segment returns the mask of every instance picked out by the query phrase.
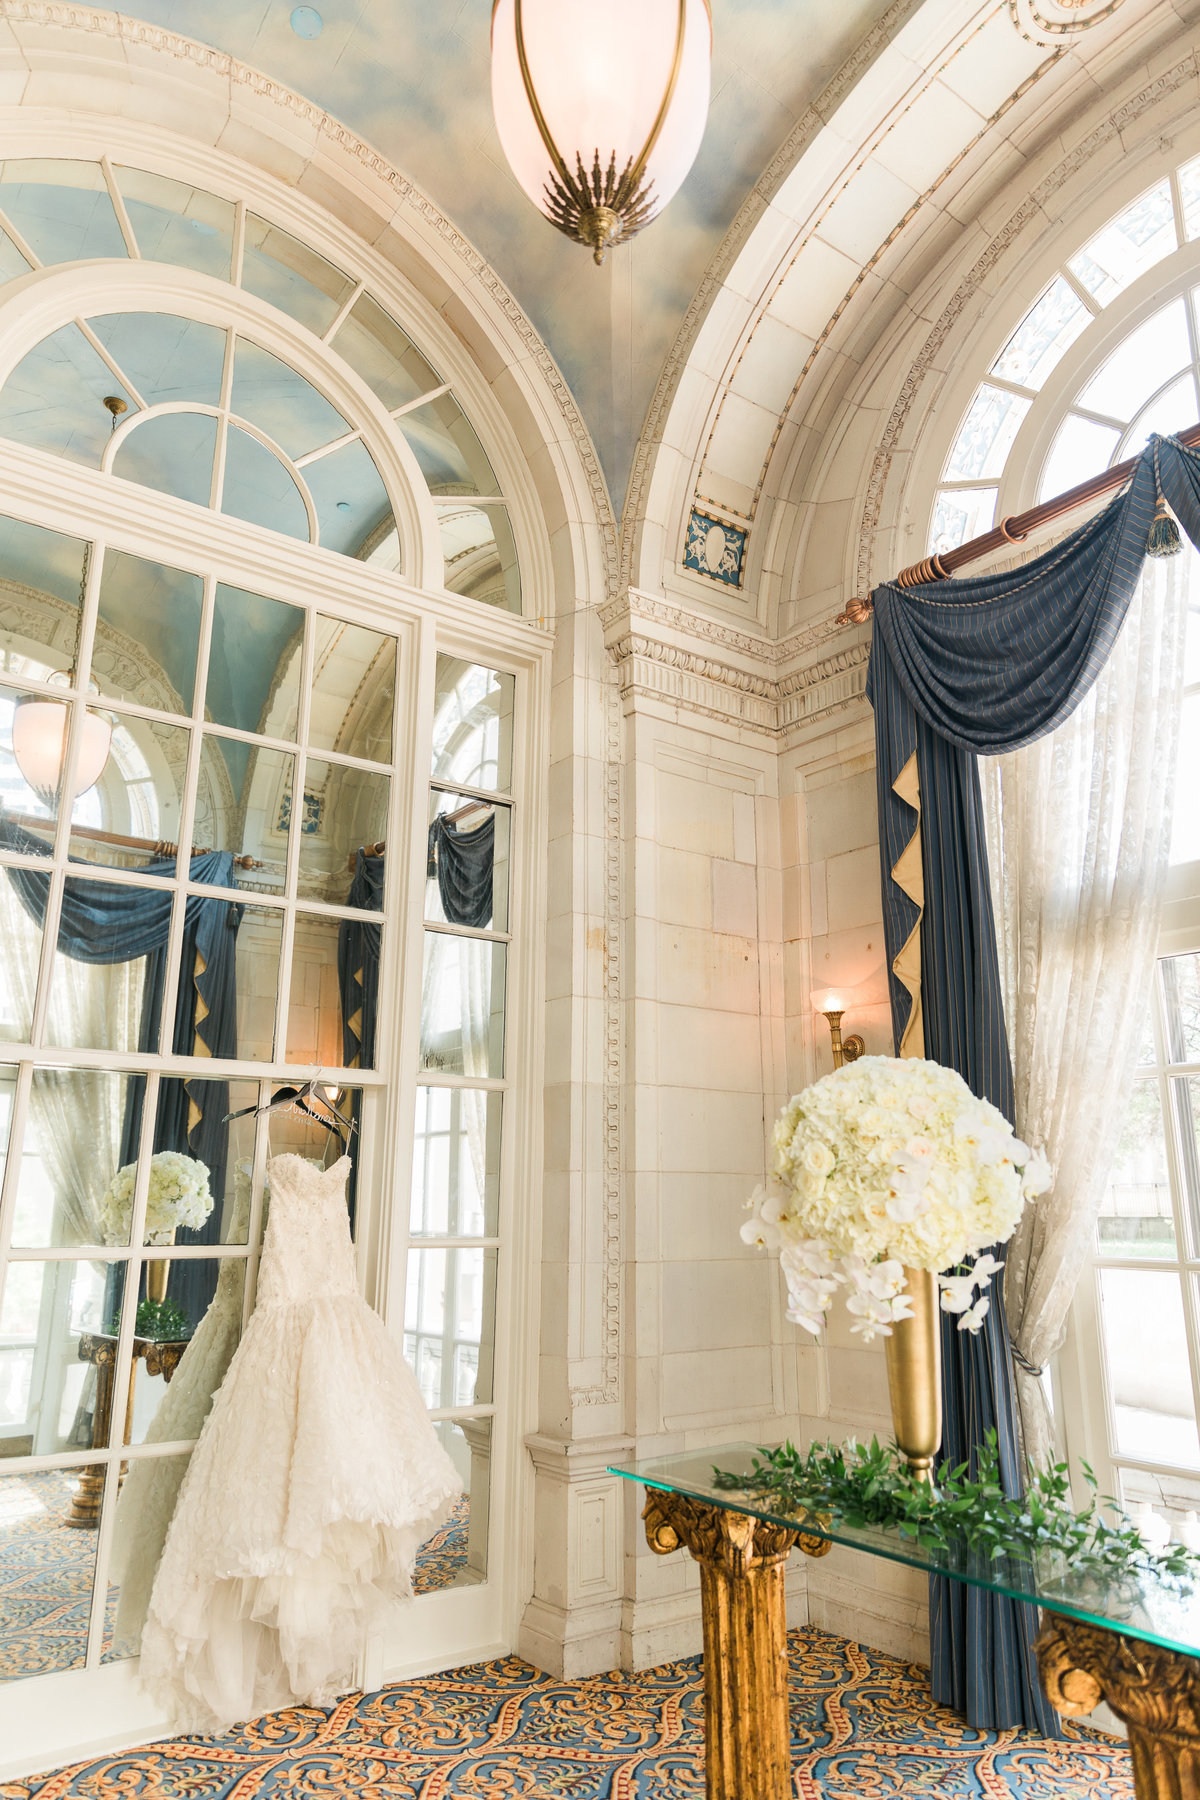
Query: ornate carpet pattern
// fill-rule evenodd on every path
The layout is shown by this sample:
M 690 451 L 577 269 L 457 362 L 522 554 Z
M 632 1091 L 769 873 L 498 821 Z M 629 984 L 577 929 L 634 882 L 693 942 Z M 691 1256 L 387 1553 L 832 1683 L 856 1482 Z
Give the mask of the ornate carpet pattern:
M 423 1594 L 452 1585 L 467 1567 L 467 1538 L 469 1522 L 469 1495 L 463 1494 L 455 1503 L 450 1517 L 446 1524 L 423 1545 L 417 1556 L 413 1576 L 414 1593 Z
M 78 1478 L 74 1472 L 54 1470 L 6 1477 L 0 1483 L 0 1682 L 84 1666 L 96 1550 L 96 1533 L 63 1525 Z M 418 1553 L 414 1573 L 414 1591 L 424 1593 L 452 1585 L 466 1567 L 469 1500 L 463 1495 L 447 1523 Z M 110 1589 L 104 1661 L 125 1654 L 111 1648 L 116 1588 Z
M 2 1800 L 360 1800 L 703 1800 L 702 1694 L 699 1658 L 636 1674 L 611 1674 L 580 1682 L 558 1682 L 511 1657 L 344 1698 L 334 1709 L 292 1709 L 217 1738 L 185 1738 L 98 1759 L 24 1782 L 0 1782 Z M 809 1627 L 790 1635 L 795 1800 L 1134 1800 L 1126 1747 L 1078 1726 L 1060 1743 L 1025 1734 L 977 1732 L 930 1700 L 927 1672 Z

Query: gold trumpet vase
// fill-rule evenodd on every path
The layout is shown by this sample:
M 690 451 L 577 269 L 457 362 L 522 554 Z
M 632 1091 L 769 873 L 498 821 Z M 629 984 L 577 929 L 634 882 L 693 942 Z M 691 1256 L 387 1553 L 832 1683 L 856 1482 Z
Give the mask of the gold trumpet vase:
M 170 1260 L 164 1257 L 148 1261 L 145 1265 L 145 1276 L 146 1298 L 161 1304 L 166 1297 L 170 1267 Z M 156 1233 L 147 1240 L 148 1245 L 165 1246 L 173 1243 L 175 1234 L 173 1230 L 169 1232 Z
M 941 1443 L 942 1425 L 941 1390 L 941 1347 L 936 1276 L 926 1271 L 905 1268 L 906 1287 L 912 1302 L 912 1317 L 893 1324 L 891 1336 L 886 1339 L 886 1359 L 894 1434 L 915 1478 L 932 1484 L 935 1459 Z

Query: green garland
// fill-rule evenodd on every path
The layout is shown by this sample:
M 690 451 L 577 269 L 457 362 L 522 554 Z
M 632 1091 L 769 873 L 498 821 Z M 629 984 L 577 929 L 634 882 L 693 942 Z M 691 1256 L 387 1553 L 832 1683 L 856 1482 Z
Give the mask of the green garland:
M 1193 1581 L 1200 1577 L 1200 1557 L 1174 1541 L 1159 1554 L 1148 1551 L 1132 1521 L 1112 1498 L 1099 1496 L 1093 1470 L 1082 1464 L 1091 1499 L 1081 1512 L 1072 1505 L 1068 1464 L 1058 1463 L 1032 1477 L 1022 1498 L 1010 1498 L 1002 1487 L 996 1432 L 992 1430 L 979 1450 L 974 1478 L 967 1465 L 941 1464 L 935 1488 L 914 1479 L 897 1445 L 817 1442 L 803 1455 L 790 1442 L 777 1449 L 759 1449 L 748 1475 L 714 1469 L 713 1486 L 720 1491 L 744 1491 L 783 1515 L 825 1515 L 851 1529 L 892 1528 L 935 1557 L 955 1558 L 964 1550 L 982 1560 L 1052 1553 L 1074 1571 L 1111 1580 L 1152 1574 Z

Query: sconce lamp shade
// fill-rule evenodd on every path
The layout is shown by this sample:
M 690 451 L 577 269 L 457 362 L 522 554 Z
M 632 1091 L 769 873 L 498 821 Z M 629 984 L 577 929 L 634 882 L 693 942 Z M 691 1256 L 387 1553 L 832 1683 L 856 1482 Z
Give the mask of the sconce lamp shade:
M 49 810 L 56 810 L 62 791 L 71 708 L 67 702 L 31 697 L 20 700 L 14 710 L 12 726 L 13 753 L 20 772 L 31 789 Z M 84 710 L 74 790 L 76 797 L 91 788 L 102 774 L 110 752 L 113 728 L 112 721 L 103 715 Z
M 492 23 L 492 86 L 495 121 L 504 152 L 521 187 L 556 229 L 591 249 L 600 264 L 609 246 L 626 241 L 659 213 L 682 184 L 700 148 L 709 104 L 712 37 L 708 0 L 524 0 L 495 0 Z
M 829 988 L 816 990 L 811 994 L 811 1003 L 814 1011 L 821 1014 L 827 1014 L 831 1012 L 844 1012 L 848 1005 L 848 992 L 844 989 Z

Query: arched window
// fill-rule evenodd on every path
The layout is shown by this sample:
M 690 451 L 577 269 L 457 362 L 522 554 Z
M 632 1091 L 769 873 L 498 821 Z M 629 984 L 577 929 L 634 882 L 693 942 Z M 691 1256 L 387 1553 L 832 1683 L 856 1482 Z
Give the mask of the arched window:
M 450 384 L 404 329 L 386 279 L 346 267 L 241 202 L 130 166 L 46 159 L 0 164 L 0 458 L 10 479 L 0 500 L 0 1154 L 0 1521 L 27 1517 L 61 1552 L 72 1605 L 31 1628 L 8 1677 L 89 1669 L 136 1654 L 159 1516 L 165 1522 L 203 1412 L 181 1413 L 169 1381 L 218 1296 L 233 1352 L 268 1208 L 267 1152 L 325 1156 L 325 1135 L 299 1115 L 252 1116 L 282 1084 L 316 1077 L 357 1129 L 351 1195 L 360 1246 L 464 1484 L 455 1517 L 417 1569 L 417 1592 L 467 1586 L 452 1608 L 465 1650 L 494 1640 L 507 1570 L 490 1549 L 510 1525 L 518 1423 L 496 1344 L 513 1270 L 513 1198 L 534 1180 L 529 1084 L 532 844 L 524 822 L 532 691 L 549 653 L 543 634 L 521 623 L 520 524 L 495 472 L 507 452 L 486 450 Z M 154 1217 L 155 1158 L 167 1152 L 203 1164 L 211 1192 L 201 1224 Z
M 1200 1505 L 1200 1042 L 1195 1026 L 1200 980 L 1200 801 L 1193 776 L 1200 749 L 1200 560 L 1186 547 L 1190 616 L 1185 656 L 1183 716 L 1167 907 L 1157 971 L 1146 1005 L 1139 1062 L 1092 1250 L 1074 1302 L 1071 1347 L 1059 1363 L 1058 1415 L 1069 1449 L 1093 1461 L 1114 1493 L 1177 1514 Z M 1139 452 L 1151 432 L 1168 434 L 1200 423 L 1200 159 L 1170 171 L 1068 255 L 993 355 L 967 407 L 942 469 L 927 540 L 941 552 Z

